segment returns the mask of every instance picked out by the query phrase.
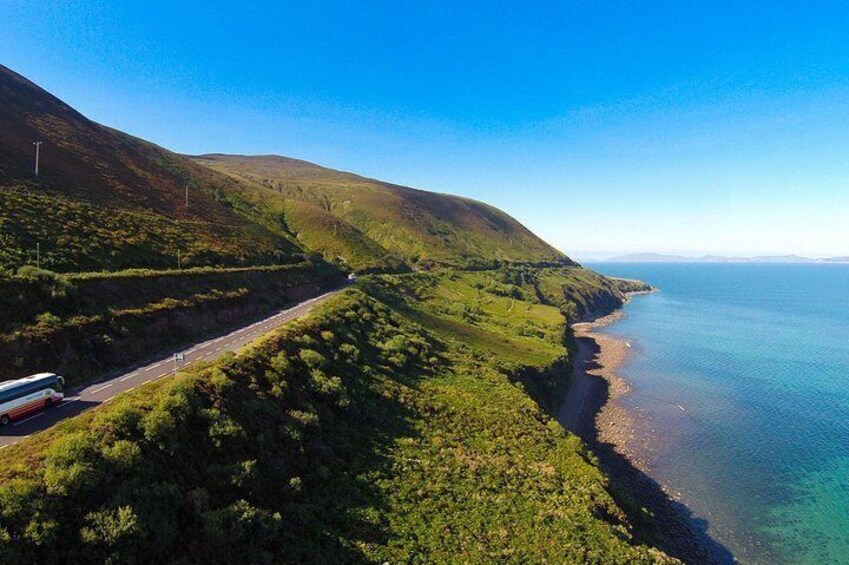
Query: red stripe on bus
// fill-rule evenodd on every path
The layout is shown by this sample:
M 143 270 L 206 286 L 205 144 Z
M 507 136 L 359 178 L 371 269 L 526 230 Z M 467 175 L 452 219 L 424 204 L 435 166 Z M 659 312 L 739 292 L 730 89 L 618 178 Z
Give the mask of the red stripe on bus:
M 44 406 L 44 398 L 27 403 L 8 412 L 10 418 L 15 418 L 29 413 L 35 411 Z
M 23 409 L 27 409 L 32 406 L 38 404 L 43 404 L 45 399 L 41 398 L 40 399 L 32 400 L 11 410 L 10 413 L 15 413 L 13 412 L 19 411 Z

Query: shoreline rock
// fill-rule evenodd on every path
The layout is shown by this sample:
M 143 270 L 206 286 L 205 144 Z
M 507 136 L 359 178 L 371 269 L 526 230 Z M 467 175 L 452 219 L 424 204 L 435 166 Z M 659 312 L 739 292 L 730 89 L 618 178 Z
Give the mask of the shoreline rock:
M 637 537 L 688 563 L 735 563 L 731 552 L 706 534 L 707 524 L 693 517 L 691 511 L 651 477 L 647 459 L 643 455 L 648 447 L 636 445 L 636 414 L 621 402 L 631 391 L 629 383 L 616 372 L 626 361 L 631 349 L 627 341 L 596 331 L 617 321 L 625 315 L 621 308 L 609 314 L 573 324 L 575 355 L 570 387 L 558 413 L 558 422 L 583 439 L 598 458 L 602 469 L 609 478 L 611 492 L 631 518 Z M 628 294 L 628 299 L 635 294 L 655 293 L 656 290 Z

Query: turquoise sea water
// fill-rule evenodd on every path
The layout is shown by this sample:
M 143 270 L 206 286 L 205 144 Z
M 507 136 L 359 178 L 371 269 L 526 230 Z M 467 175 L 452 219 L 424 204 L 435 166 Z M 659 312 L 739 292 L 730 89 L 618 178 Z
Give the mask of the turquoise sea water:
M 849 265 L 643 264 L 598 263 L 587 266 L 605 274 L 641 279 L 661 289 L 660 293 L 635 298 L 625 309 L 627 316 L 604 331 L 630 341 L 633 353 L 620 372 L 631 383 L 633 391 L 624 402 L 639 415 L 638 438 L 648 442 L 645 448 L 651 475 L 675 494 L 692 510 L 694 519 L 707 522 L 709 534 L 732 552 L 742 563 L 849 563 Z

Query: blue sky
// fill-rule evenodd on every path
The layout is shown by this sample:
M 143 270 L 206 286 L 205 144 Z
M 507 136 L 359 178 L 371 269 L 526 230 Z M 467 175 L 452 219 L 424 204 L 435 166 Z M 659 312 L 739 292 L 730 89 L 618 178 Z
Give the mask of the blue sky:
M 849 255 L 849 9 L 837 2 L 377 2 L 42 2 L 3 0 L 0 4 L 0 62 L 35 81 L 93 119 L 181 152 L 277 153 L 421 188 L 471 196 L 503 208 L 563 251 L 585 258 L 635 251 L 691 253 Z

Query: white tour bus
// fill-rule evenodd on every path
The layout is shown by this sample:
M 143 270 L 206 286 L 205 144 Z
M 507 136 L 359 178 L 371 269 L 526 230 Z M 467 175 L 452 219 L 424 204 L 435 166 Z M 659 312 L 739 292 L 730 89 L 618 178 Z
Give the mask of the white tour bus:
M 7 425 L 9 421 L 23 416 L 29 413 L 62 401 L 64 397 L 63 391 L 64 379 L 60 376 L 50 373 L 42 373 L 15 380 L 0 382 L 0 425 Z

